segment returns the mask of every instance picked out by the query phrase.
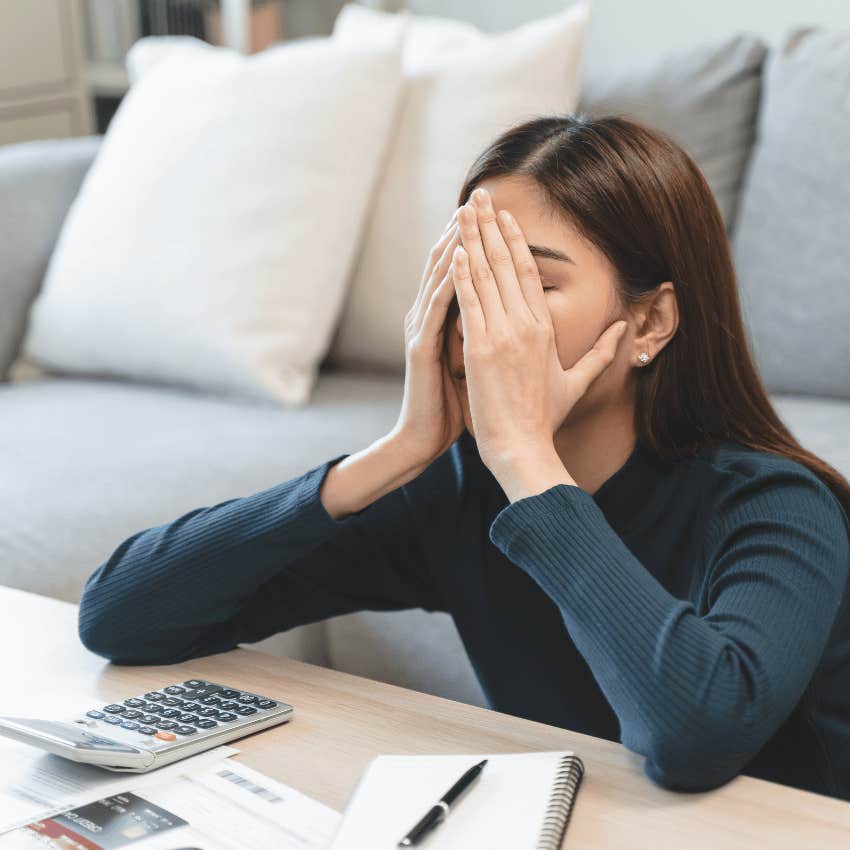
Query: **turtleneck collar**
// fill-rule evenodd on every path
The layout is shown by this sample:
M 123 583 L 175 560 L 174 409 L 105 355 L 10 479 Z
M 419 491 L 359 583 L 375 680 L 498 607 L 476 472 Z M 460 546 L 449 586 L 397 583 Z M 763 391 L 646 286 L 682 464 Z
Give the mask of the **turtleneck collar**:
M 626 529 L 648 499 L 654 486 L 669 465 L 660 458 L 644 443 L 638 439 L 632 451 L 626 460 L 591 496 L 614 528 Z M 474 437 L 465 429 L 459 440 L 461 447 L 483 466 Z
M 669 465 L 653 452 L 645 443 L 638 439 L 632 451 L 622 466 L 606 479 L 600 487 L 591 496 L 612 525 L 622 529 L 626 528 L 651 496 L 653 488 Z

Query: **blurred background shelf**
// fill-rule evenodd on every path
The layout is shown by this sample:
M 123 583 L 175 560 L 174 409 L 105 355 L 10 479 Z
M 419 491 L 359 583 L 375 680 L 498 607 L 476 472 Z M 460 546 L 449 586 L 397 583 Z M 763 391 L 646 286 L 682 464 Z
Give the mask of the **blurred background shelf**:
M 86 77 L 89 88 L 93 96 L 121 97 L 127 91 L 129 84 L 127 72 L 123 63 L 102 61 L 88 63 L 86 70 Z
M 127 50 L 137 38 L 151 34 L 189 34 L 248 53 L 260 51 L 276 41 L 330 34 L 336 15 L 347 0 L 0 0 L 0 144 L 31 139 L 104 132 L 129 85 L 124 62 Z M 595 0 L 585 47 L 585 71 L 613 71 L 634 67 L 674 48 L 680 51 L 740 31 L 755 32 L 774 44 L 790 26 L 810 25 L 847 29 L 850 25 L 849 0 L 808 0 L 802 12 L 798 0 L 715 0 L 710 4 L 678 3 L 673 0 Z M 416 14 L 453 17 L 470 22 L 485 31 L 498 31 L 564 8 L 573 0 L 359 0 L 362 4 L 389 11 L 406 8 Z
M 81 28 L 82 9 L 80 0 L 3 0 L 0 30 L 0 145 L 33 139 L 81 135 L 93 132 L 94 118 L 90 94 L 84 70 L 85 58 Z
M 225 45 L 246 53 L 258 52 L 279 41 L 304 35 L 329 33 L 334 19 L 345 0 L 82 0 L 82 26 L 85 34 L 86 66 L 85 78 L 94 104 L 97 132 L 103 132 L 129 85 L 125 64 L 126 53 L 137 39 L 150 35 L 189 35 L 217 45 Z

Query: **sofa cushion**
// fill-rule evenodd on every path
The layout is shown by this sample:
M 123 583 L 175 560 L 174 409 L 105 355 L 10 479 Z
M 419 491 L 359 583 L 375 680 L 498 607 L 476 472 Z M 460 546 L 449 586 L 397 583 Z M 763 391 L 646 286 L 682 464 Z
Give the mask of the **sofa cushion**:
M 482 33 L 466 22 L 402 13 L 408 20 L 403 58 L 405 87 L 397 128 L 364 232 L 362 244 L 328 358 L 330 363 L 346 366 L 368 365 L 402 373 L 404 366 L 404 316 L 413 304 L 428 254 L 453 212 L 464 175 L 482 149 L 508 127 L 539 114 L 574 109 L 578 88 L 578 73 L 587 15 L 585 3 L 576 3 L 559 13 L 498 34 Z M 376 11 L 350 2 L 342 9 L 334 24 L 333 39 L 345 43 L 368 43 L 385 39 L 385 29 L 395 26 L 399 15 Z
M 443 612 L 427 612 L 421 609 L 393 612 L 361 611 L 329 619 L 326 625 L 326 651 L 329 665 L 335 669 L 480 706 L 486 706 L 487 702 L 451 616 Z
M 600 65 L 583 75 L 578 109 L 590 115 L 620 114 L 651 126 L 667 134 L 694 158 L 710 185 L 728 230 L 733 227 L 744 171 L 754 143 L 763 63 L 768 47 L 757 36 L 745 34 L 661 57 L 651 56 L 641 65 L 624 72 L 612 73 Z
M 394 376 L 322 372 L 311 405 L 301 408 L 275 409 L 172 388 L 109 381 L 46 378 L 0 386 L 0 468 L 0 500 L 4 513 L 0 536 L 0 583 L 76 602 L 86 578 L 129 534 L 168 521 L 192 509 L 257 491 L 297 475 L 335 454 L 358 451 L 389 431 L 398 419 L 404 381 Z
M 339 313 L 366 215 L 393 127 L 401 90 L 402 25 L 379 44 L 342 44 L 330 38 L 294 39 L 249 56 L 200 42 L 190 47 L 180 40 L 133 85 L 110 123 L 99 152 L 64 222 L 39 296 L 33 304 L 23 348 L 26 358 L 54 372 L 156 381 L 291 406 L 307 403 Z
M 804 447 L 834 467 L 850 481 L 850 402 L 826 397 L 802 396 L 775 394 L 770 397 L 779 416 Z
M 850 32 L 810 30 L 795 31 L 767 60 L 757 140 L 746 181 L 733 240 L 734 257 L 739 277 L 743 309 L 756 361 L 768 390 L 777 393 L 799 393 L 850 398 L 850 159 Z

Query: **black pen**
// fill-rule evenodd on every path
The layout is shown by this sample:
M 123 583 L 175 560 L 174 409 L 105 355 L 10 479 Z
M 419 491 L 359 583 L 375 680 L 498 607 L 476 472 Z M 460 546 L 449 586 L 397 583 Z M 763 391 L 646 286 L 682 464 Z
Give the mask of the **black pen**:
M 444 820 L 450 811 L 450 807 L 480 774 L 487 762 L 486 759 L 467 770 L 460 778 L 405 836 L 398 843 L 397 847 L 407 847 L 417 844 L 424 835 Z

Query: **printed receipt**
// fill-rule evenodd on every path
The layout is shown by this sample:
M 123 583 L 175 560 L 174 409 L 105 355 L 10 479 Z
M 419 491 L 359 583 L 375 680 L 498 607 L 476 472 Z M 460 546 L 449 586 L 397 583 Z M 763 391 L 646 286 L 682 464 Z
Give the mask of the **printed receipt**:
M 25 744 L 4 739 L 0 743 L 0 835 L 22 825 L 121 791 L 131 790 L 190 771 L 195 770 L 239 752 L 238 748 L 223 746 L 195 755 L 145 774 L 119 773 L 105 770 L 96 766 L 78 763 L 53 754 L 43 752 Z
M 342 815 L 321 803 L 234 760 L 226 759 L 159 782 L 112 795 L 19 828 L 0 837 L 0 850 L 63 850 L 68 847 L 89 850 L 115 850 L 126 847 L 136 850 L 253 850 L 260 847 L 281 850 L 326 850 L 338 829 Z

